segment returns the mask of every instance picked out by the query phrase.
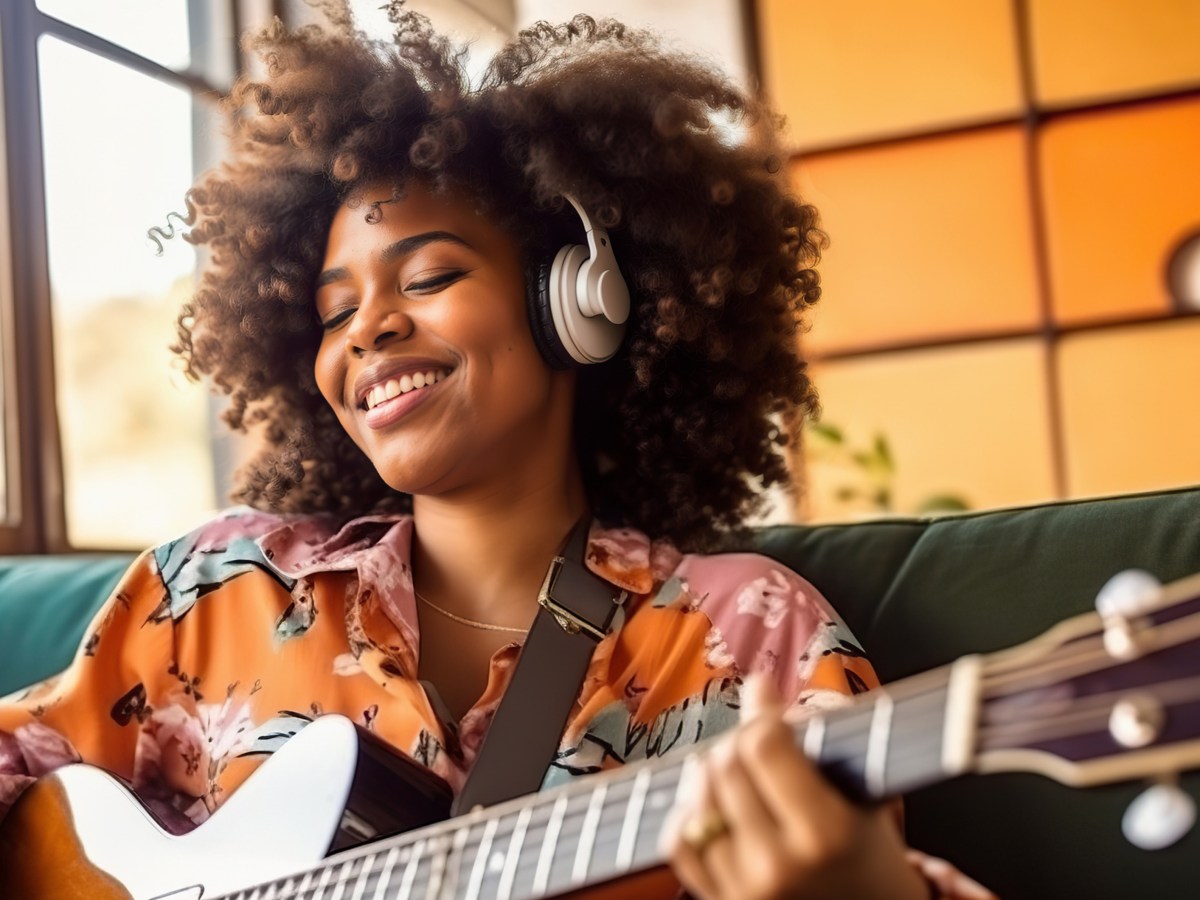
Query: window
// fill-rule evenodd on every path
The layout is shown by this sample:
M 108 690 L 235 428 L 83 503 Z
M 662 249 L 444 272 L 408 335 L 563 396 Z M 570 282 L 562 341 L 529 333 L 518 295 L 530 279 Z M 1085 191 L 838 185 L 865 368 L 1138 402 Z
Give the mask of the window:
M 195 261 L 191 247 L 176 239 L 157 257 L 145 233 L 182 207 L 183 195 L 196 173 L 219 152 L 209 118 L 213 104 L 230 83 L 236 62 L 234 27 L 244 4 L 195 0 L 144 0 L 98 5 L 87 0 L 42 0 L 5 5 L 0 23 L 4 84 L 5 205 L 20 227 L 0 228 L 11 272 L 0 267 L 0 400 L 0 552 L 133 548 L 157 542 L 208 514 L 221 503 L 210 434 L 211 402 L 204 388 L 185 382 L 166 349 L 174 337 L 173 316 L 192 283 Z

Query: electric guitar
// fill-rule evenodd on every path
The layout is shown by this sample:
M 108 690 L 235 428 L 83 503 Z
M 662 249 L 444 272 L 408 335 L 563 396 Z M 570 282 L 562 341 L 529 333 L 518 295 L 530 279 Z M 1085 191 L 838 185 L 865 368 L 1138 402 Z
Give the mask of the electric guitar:
M 510 900 L 571 894 L 633 896 L 670 888 L 670 874 L 658 844 L 663 825 L 706 747 L 702 744 L 448 820 L 449 787 L 341 717 L 317 718 L 286 744 L 204 824 L 183 837 L 170 836 L 115 778 L 86 766 L 67 766 L 27 789 L 0 828 L 0 897 L 39 900 L 73 898 L 159 900 L 374 900 L 410 898 Z M 1098 611 L 1069 619 L 1029 643 L 996 654 L 973 656 L 860 696 L 849 706 L 809 717 L 793 725 L 799 746 L 833 781 L 856 799 L 879 800 L 967 773 L 1032 771 L 1075 786 L 1170 775 L 1200 766 L 1200 574 L 1161 588 L 1134 572 L 1114 578 L 1097 599 Z M 1186 815 L 1175 824 L 1156 810 L 1140 824 L 1126 822 L 1129 839 L 1148 847 L 1167 845 L 1191 827 Z

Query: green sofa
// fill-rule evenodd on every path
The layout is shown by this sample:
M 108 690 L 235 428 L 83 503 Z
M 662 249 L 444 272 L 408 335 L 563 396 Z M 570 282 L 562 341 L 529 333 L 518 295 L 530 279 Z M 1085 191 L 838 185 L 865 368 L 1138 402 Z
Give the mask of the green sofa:
M 891 519 L 846 525 L 770 527 L 755 534 L 756 548 L 800 571 L 832 601 L 864 644 L 885 683 L 945 663 L 963 654 L 999 649 L 1031 638 L 1065 617 L 1092 609 L 1097 591 L 1112 574 L 1127 568 L 1144 568 L 1165 582 L 1200 571 L 1200 487 L 1156 493 L 988 512 L 937 519 Z M 1130 783 L 1076 791 L 1030 773 L 966 777 L 913 793 L 906 799 L 910 843 L 951 860 L 1007 898 L 1160 898 L 1200 896 L 1200 834 L 1193 832 L 1169 849 L 1149 853 L 1129 845 L 1120 834 L 1121 815 L 1143 786 Z M 114 584 L 129 557 L 0 557 L 0 694 L 58 671 L 68 663 L 90 614 Z M 1200 773 L 1181 779 L 1191 796 L 1200 796 Z

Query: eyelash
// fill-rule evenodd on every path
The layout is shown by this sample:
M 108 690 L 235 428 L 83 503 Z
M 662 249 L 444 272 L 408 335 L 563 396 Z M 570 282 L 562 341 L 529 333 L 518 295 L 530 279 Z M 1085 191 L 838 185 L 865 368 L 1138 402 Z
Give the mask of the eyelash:
M 463 270 L 454 270 L 424 281 L 412 283 L 404 288 L 404 293 L 433 293 L 437 290 L 448 286 L 462 277 L 467 273 Z M 350 307 L 341 310 L 330 318 L 322 320 L 320 324 L 323 331 L 328 332 L 336 328 L 353 314 L 356 308 Z

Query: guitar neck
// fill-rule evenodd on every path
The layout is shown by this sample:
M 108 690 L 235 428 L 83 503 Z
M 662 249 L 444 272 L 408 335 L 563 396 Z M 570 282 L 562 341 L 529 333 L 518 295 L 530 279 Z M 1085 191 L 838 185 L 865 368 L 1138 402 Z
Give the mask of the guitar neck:
M 689 770 L 699 763 L 707 748 L 701 743 L 690 750 L 634 764 L 543 793 L 526 797 L 330 857 L 316 870 L 235 897 L 239 900 L 292 897 L 319 898 L 336 895 L 337 884 L 351 897 L 528 898 L 558 895 L 664 865 L 659 839 L 669 811 L 689 788 Z M 955 775 L 955 734 L 947 732 L 947 709 L 956 705 L 954 686 L 973 680 L 963 661 L 865 695 L 849 707 L 822 712 L 794 725 L 797 744 L 847 794 L 862 800 L 881 800 Z

